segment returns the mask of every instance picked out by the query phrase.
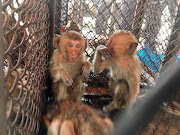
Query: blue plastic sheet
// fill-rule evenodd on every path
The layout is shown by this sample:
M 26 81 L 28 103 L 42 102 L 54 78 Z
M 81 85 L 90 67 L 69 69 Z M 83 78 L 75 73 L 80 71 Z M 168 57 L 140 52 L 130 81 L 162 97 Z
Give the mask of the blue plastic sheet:
M 159 73 L 159 68 L 161 64 L 163 57 L 163 55 L 161 54 L 159 54 L 155 51 L 149 48 L 149 46 L 144 47 L 146 48 L 142 48 L 139 50 L 138 51 L 137 55 L 142 62 L 152 70 L 157 73 L 158 71 Z

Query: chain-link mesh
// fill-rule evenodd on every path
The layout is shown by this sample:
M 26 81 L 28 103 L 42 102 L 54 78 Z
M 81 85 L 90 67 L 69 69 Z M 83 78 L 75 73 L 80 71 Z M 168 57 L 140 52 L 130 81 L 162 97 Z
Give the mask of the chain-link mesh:
M 175 68 L 177 64 L 180 60 L 180 13 L 180 2 L 177 0 L 95 0 L 91 1 L 85 0 L 57 0 L 55 21 L 56 31 L 57 34 L 61 34 L 61 27 L 66 26 L 67 30 L 70 30 L 75 24 L 77 28 L 78 26 L 78 31 L 85 37 L 89 40 L 89 48 L 86 49 L 86 55 L 88 61 L 92 62 L 94 55 L 95 50 L 98 45 L 101 44 L 105 45 L 109 36 L 115 31 L 122 29 L 128 30 L 133 32 L 136 36 L 139 42 L 138 48 L 137 55 L 141 62 L 142 71 L 141 72 L 141 93 L 148 93 L 148 92 L 145 86 L 153 87 L 157 82 L 160 76 L 166 72 L 171 68 Z M 109 72 L 110 71 L 106 70 L 98 74 L 95 74 L 91 71 L 86 90 L 85 99 L 92 103 L 101 103 L 106 104 L 105 101 L 100 100 L 104 94 L 107 96 L 106 99 L 111 100 L 107 95 L 109 94 L 108 85 L 108 78 Z M 164 127 L 162 134 L 163 134 L 171 128 L 177 128 L 170 121 L 176 121 L 180 123 L 179 119 L 180 113 L 180 102 L 179 100 L 180 96 L 179 94 L 175 97 L 173 102 L 165 102 L 164 106 L 170 110 L 158 115 L 164 116 L 171 115 L 172 111 L 174 113 L 173 117 L 168 119 L 164 118 L 169 125 L 168 128 Z M 152 126 L 155 128 L 148 134 L 159 134 L 155 129 L 161 130 L 161 125 L 165 124 L 164 120 L 156 117 L 154 121 L 159 121 Z M 178 128 L 174 134 L 180 134 L 180 128 Z M 178 119 L 173 119 L 177 116 L 174 115 L 177 115 Z M 167 134 L 171 134 L 171 132 L 166 132 Z M 93 96 L 96 95 L 97 97 Z
M 49 26 L 50 24 L 48 19 L 49 17 L 48 0 L 2 0 L 2 16 L 3 23 L 2 27 L 3 31 L 4 53 L 4 64 L 3 68 L 4 74 L 4 78 L 6 83 L 7 101 L 6 111 L 7 119 L 7 130 L 9 135 L 26 135 L 24 134 L 33 135 L 38 134 L 40 127 L 40 122 L 42 118 L 42 114 L 43 102 L 42 104 L 44 90 L 46 89 L 46 83 L 48 59 L 48 54 Z

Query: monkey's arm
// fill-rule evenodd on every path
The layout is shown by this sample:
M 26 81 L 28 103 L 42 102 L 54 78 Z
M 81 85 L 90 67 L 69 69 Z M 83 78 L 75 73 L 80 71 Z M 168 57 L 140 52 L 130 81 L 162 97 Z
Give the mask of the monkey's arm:
M 109 66 L 109 62 L 111 61 L 108 60 L 112 55 L 109 49 L 106 47 L 102 45 L 99 46 L 95 49 L 97 49 L 95 53 L 95 58 L 93 63 L 94 63 L 93 65 L 94 73 L 97 73 L 103 70 Z M 104 56 L 105 60 L 102 59 Z
M 51 76 L 53 80 L 53 82 L 63 81 L 64 84 L 68 87 L 73 87 L 74 85 L 73 81 L 71 77 L 64 67 L 65 61 L 62 59 L 64 59 L 62 55 L 59 51 L 58 49 L 55 49 L 53 53 L 52 57 L 50 61 L 50 70 Z
M 90 66 L 91 66 L 90 62 L 86 61 L 85 62 L 83 65 L 82 70 L 82 81 L 85 82 L 87 81 L 85 80 L 89 77 L 90 71 Z
M 128 69 L 129 67 L 129 71 L 127 77 L 128 78 L 130 79 L 127 79 L 128 84 L 129 88 L 129 98 L 127 104 L 128 108 L 132 108 L 132 106 L 135 102 L 137 98 L 140 88 L 140 78 L 141 70 L 140 65 L 138 61 L 134 61 L 136 62 L 130 62 L 134 64 L 128 67 L 125 68 Z M 135 65 L 137 66 L 132 66 Z
M 127 102 L 127 105 L 128 109 L 131 109 L 134 103 L 135 103 L 139 93 L 140 87 L 139 85 L 141 84 L 139 84 L 140 82 L 134 78 L 128 81 L 129 89 L 129 98 Z
M 63 69 L 54 69 L 56 70 L 52 71 L 51 76 L 52 74 L 53 82 L 57 82 L 61 80 L 62 80 L 67 87 L 74 87 L 74 83 L 71 77 L 67 71 Z

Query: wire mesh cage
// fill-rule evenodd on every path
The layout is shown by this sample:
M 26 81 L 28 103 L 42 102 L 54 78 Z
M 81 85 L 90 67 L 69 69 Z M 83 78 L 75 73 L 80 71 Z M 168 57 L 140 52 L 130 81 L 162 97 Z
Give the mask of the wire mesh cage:
M 4 78 L 6 87 L 7 99 L 6 113 L 7 119 L 7 132 L 9 135 L 13 134 L 15 135 L 30 134 L 34 135 L 39 133 L 40 123 L 42 117 L 43 99 L 43 94 L 46 89 L 46 85 L 48 58 L 49 31 L 49 14 L 48 1 L 37 1 L 15 0 L 10 1 L 8 0 L 2 0 L 2 19 L 1 17 L 3 23 L 2 28 L 3 34 L 2 34 L 4 46 L 3 45 L 4 53 L 3 51 L 4 57 L 3 64 Z
M 13 134 L 18 135 L 30 134 L 34 135 L 39 133 L 42 116 L 42 111 L 44 108 L 44 93 L 47 89 L 48 63 L 49 50 L 51 45 L 49 47 L 50 37 L 50 16 L 51 10 L 55 10 L 55 34 L 61 34 L 61 29 L 64 25 L 67 30 L 74 29 L 87 38 L 89 47 L 85 50 L 87 60 L 91 62 L 93 61 L 95 50 L 98 45 L 105 45 L 110 35 L 114 32 L 121 29 L 130 31 L 135 35 L 138 40 L 138 50 L 136 54 L 141 62 L 141 92 L 139 97 L 143 97 L 143 95 L 148 93 L 147 87 L 154 87 L 160 77 L 165 73 L 176 67 L 180 60 L 180 11 L 180 2 L 176 0 L 94 0 L 90 1 L 86 0 L 56 0 L 54 9 L 48 9 L 49 0 L 1 0 L 2 6 L 2 22 L 3 62 L 3 72 L 2 76 L 5 81 L 5 89 L 7 97 L 7 105 L 5 111 L 7 118 L 7 131 L 9 135 Z M 164 102 L 163 107 L 148 124 L 147 128 L 138 133 L 145 135 L 154 134 L 158 135 L 165 134 L 180 134 L 180 94 L 177 94 L 171 102 Z M 86 87 L 86 92 L 82 100 L 92 105 L 101 109 L 111 101 L 110 92 L 108 88 L 109 74 L 109 69 L 95 75 L 91 70 Z

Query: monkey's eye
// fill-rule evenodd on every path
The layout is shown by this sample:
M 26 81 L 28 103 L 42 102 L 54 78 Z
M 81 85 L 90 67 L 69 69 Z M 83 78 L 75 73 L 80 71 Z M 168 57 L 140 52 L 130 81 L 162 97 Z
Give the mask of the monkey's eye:
M 70 43 L 67 44 L 68 47 L 72 47 L 73 45 Z
M 80 48 L 80 44 L 76 44 L 76 47 L 79 48 Z

